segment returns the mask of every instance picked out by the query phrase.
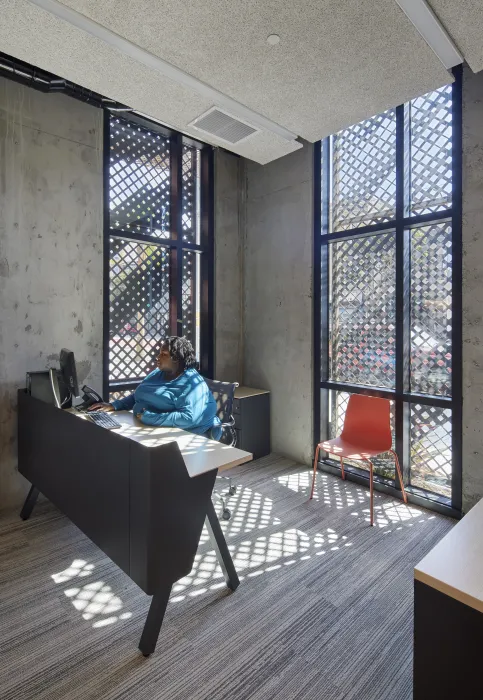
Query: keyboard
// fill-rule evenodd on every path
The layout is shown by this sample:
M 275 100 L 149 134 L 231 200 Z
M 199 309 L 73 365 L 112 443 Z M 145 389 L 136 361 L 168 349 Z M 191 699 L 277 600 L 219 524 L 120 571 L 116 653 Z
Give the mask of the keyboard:
M 111 429 L 120 428 L 121 424 L 108 413 L 100 411 L 95 411 L 91 412 L 87 412 L 85 415 L 91 420 L 98 425 L 102 427 L 107 429 Z

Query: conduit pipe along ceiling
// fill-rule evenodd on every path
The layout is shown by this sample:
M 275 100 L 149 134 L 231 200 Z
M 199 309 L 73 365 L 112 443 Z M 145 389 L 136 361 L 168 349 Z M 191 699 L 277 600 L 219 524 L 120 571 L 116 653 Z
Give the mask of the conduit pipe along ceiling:
M 131 107 L 171 127 L 264 164 L 302 147 L 301 138 L 313 142 L 350 125 L 452 81 L 448 69 L 466 59 L 474 71 L 483 68 L 483 3 L 479 0 L 371 0 L 266 0 L 156 0 L 2 0 L 1 51 Z M 202 122 L 213 127 L 211 134 L 197 129 L 198 120 L 207 114 L 210 118 Z

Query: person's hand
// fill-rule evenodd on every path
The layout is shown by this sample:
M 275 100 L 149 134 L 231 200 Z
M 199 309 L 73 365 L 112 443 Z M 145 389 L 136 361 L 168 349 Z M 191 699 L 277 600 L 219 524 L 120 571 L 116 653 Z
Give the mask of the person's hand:
M 146 406 L 141 402 L 136 402 L 134 406 L 133 407 L 133 415 L 139 420 L 146 409 Z
M 96 403 L 91 406 L 86 410 L 89 412 L 93 411 L 108 412 L 112 412 L 114 411 L 114 407 L 109 403 Z

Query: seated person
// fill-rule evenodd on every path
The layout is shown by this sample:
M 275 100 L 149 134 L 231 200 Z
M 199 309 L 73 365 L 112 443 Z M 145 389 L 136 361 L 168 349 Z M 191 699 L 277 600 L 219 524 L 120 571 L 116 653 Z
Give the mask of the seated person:
M 158 368 L 147 376 L 130 396 L 108 403 L 98 403 L 88 409 L 102 411 L 133 410 L 134 415 L 143 423 L 147 425 L 179 428 L 201 435 L 208 433 L 208 437 L 219 439 L 221 435 L 221 424 L 216 415 L 217 408 L 215 400 L 203 378 L 196 369 L 196 358 L 194 348 L 185 337 L 169 337 L 163 342 L 157 360 Z

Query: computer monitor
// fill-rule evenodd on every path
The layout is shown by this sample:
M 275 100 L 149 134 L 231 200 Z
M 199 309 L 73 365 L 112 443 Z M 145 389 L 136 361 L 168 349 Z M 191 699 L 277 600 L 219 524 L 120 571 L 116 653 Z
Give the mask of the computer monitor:
M 61 389 L 59 385 L 59 372 L 52 368 L 46 371 L 28 372 L 26 376 L 26 383 L 27 391 L 32 397 L 44 402 L 54 405 L 58 408 L 63 408 L 63 401 Z M 70 399 L 69 393 L 64 399 Z
M 77 376 L 74 354 L 72 351 L 63 348 L 60 353 L 60 369 L 63 380 L 72 397 L 78 397 L 80 394 Z

